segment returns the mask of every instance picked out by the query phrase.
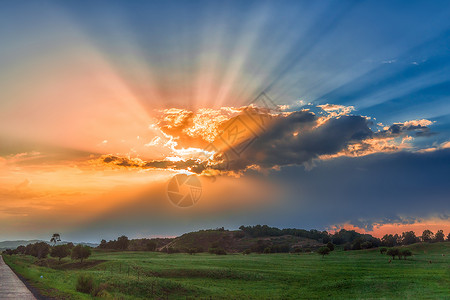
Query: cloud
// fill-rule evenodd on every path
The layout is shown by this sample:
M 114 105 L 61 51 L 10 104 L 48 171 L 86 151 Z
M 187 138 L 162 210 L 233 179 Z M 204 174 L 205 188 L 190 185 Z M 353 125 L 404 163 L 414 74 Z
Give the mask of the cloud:
M 200 174 L 219 174 L 238 175 L 247 170 L 252 169 L 263 171 L 290 165 L 303 165 L 309 167 L 317 160 L 331 159 L 342 156 L 358 157 L 378 153 L 394 152 L 412 148 L 411 144 L 415 137 L 422 137 L 432 134 L 428 126 L 433 123 L 428 120 L 413 120 L 401 123 L 395 123 L 378 130 L 371 129 L 374 125 L 369 117 L 351 114 L 355 109 L 350 106 L 326 104 L 295 111 L 283 111 L 257 107 L 253 105 L 241 107 L 223 107 L 219 109 L 201 109 L 195 112 L 182 109 L 169 109 L 161 111 L 161 118 L 157 125 L 164 135 L 171 140 L 172 154 L 162 159 L 146 161 L 140 158 L 123 157 L 116 155 L 103 155 L 96 161 L 102 164 L 117 167 L 148 169 L 161 169 L 184 170 Z M 153 140 L 148 146 L 157 144 L 160 140 Z

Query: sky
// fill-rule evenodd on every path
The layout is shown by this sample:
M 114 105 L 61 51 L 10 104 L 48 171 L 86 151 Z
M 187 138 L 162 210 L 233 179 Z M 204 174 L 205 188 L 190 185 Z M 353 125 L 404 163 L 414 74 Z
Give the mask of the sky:
M 6 0 L 0 2 L 0 240 L 47 238 L 58 231 L 64 240 L 93 242 L 125 235 L 134 238 L 178 235 L 195 230 L 220 227 L 236 229 L 241 225 L 266 224 L 282 228 L 301 228 L 333 231 L 345 228 L 380 236 L 412 230 L 419 234 L 425 229 L 450 231 L 450 3 L 446 1 L 372 1 L 39 1 Z

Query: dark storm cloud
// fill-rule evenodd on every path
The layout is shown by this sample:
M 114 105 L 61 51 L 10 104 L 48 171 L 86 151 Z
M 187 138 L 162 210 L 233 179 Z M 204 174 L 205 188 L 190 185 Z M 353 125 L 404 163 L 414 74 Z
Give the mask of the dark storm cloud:
M 393 223 L 412 224 L 422 219 L 435 218 L 443 220 L 449 220 L 450 212 L 450 186 L 447 181 L 450 176 L 450 149 L 444 149 L 431 152 L 421 153 L 408 152 L 384 153 L 355 158 L 341 157 L 333 160 L 319 161 L 313 169 L 308 171 L 297 166 L 286 167 L 279 172 L 271 172 L 271 180 L 285 186 L 290 199 L 285 203 L 288 209 L 268 212 L 268 215 L 261 214 L 248 222 L 264 219 L 268 222 L 283 219 L 283 226 L 309 226 L 313 228 L 327 225 L 342 224 L 350 224 L 370 230 L 377 224 L 389 224 Z M 259 174 L 251 172 L 254 177 Z
M 404 123 L 396 123 L 392 124 L 389 128 L 376 133 L 377 138 L 378 137 L 392 137 L 399 136 L 403 134 L 413 133 L 416 136 L 429 136 L 434 134 L 427 126 L 418 122 L 416 123 L 406 122 Z
M 357 142 L 371 137 L 373 133 L 369 127 L 368 121 L 364 117 L 358 116 L 343 116 L 331 119 L 321 126 L 317 127 L 317 123 L 318 117 L 310 111 L 300 111 L 290 114 L 289 116 L 280 118 L 270 129 L 255 140 L 240 156 L 230 160 L 230 168 L 234 170 L 241 170 L 248 166 L 256 164 L 261 167 L 266 168 L 295 164 L 300 165 L 310 161 L 322 155 L 337 153 L 351 143 Z M 233 157 L 230 149 L 226 154 Z

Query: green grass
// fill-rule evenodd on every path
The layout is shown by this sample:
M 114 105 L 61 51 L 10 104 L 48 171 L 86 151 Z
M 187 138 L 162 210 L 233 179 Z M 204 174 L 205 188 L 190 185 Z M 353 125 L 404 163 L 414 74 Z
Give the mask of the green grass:
M 104 260 L 104 262 L 82 269 L 74 269 L 58 270 L 34 265 L 35 259 L 27 256 L 4 256 L 5 261 L 17 271 L 36 284 L 38 288 L 49 291 L 54 296 L 63 295 L 67 298 L 82 299 L 90 299 L 90 296 L 75 291 L 75 285 L 78 274 L 91 274 L 97 283 L 108 283 L 107 290 L 110 298 L 122 299 L 144 299 L 155 298 L 184 299 L 188 298 L 221 299 L 225 298 L 244 299 L 312 299 L 321 298 L 344 299 L 450 299 L 450 242 L 431 244 L 418 244 L 407 247 L 413 251 L 414 256 L 405 261 L 396 259 L 389 263 L 389 256 L 381 255 L 377 249 L 356 251 L 335 251 L 323 258 L 315 253 L 307 254 L 255 254 L 247 255 L 237 254 L 222 256 L 206 254 L 170 254 L 146 252 L 94 252 L 90 260 Z M 69 259 L 64 261 L 69 265 Z

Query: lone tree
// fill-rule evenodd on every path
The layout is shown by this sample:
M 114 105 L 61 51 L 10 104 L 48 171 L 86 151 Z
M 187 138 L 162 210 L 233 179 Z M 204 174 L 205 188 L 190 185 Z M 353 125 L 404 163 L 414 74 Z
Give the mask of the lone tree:
M 317 253 L 321 255 L 323 256 L 321 257 L 325 257 L 326 254 L 327 256 L 330 252 L 330 249 L 327 247 L 320 247 L 322 248 L 318 249 Z
M 443 232 L 443 230 L 438 230 L 436 234 L 435 235 L 435 241 L 438 242 L 443 242 L 445 238 L 445 236 Z
M 68 246 L 66 245 L 57 245 L 52 248 L 50 255 L 52 257 L 58 257 L 59 259 L 60 262 L 62 258 L 66 257 L 70 254 L 70 250 Z
M 328 247 L 330 251 L 333 251 L 335 248 L 334 244 L 332 242 L 328 242 L 326 246 Z
M 396 248 L 391 248 L 389 249 L 388 249 L 386 253 L 388 256 L 392 256 L 393 261 L 395 258 L 395 256 L 399 256 L 400 259 L 399 252 L 400 251 Z
M 381 254 L 382 254 L 386 253 L 387 249 L 388 248 L 383 247 L 382 246 L 379 250 Z
M 91 254 L 91 248 L 87 246 L 80 245 L 76 245 L 72 250 L 71 258 L 74 259 L 80 259 L 81 264 L 83 261 L 83 259 L 87 259 Z
M 407 257 L 412 256 L 412 252 L 408 249 L 403 249 L 400 251 L 400 255 L 403 256 L 404 259 L 406 260 Z
M 60 236 L 60 234 L 58 233 L 54 233 L 51 238 L 50 241 L 51 242 L 52 242 L 55 246 L 57 242 L 61 241 Z

